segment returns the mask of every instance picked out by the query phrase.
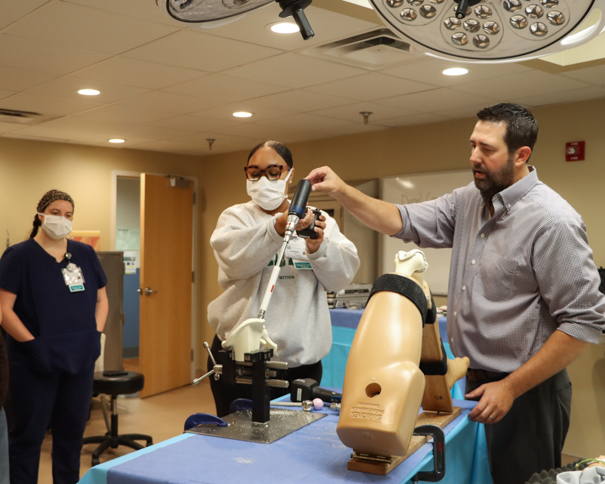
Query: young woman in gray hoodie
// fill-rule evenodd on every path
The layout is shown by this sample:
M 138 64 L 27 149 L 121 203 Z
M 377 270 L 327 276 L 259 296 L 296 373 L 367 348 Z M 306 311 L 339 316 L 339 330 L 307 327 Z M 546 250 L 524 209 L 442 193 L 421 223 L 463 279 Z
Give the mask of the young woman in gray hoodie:
M 233 206 L 222 212 L 210 241 L 219 266 L 218 281 L 225 292 L 208 305 L 208 319 L 216 334 L 212 347 L 213 354 L 221 349 L 221 344 L 238 325 L 250 318 L 256 318 L 273 268 L 283 241 L 289 202 L 286 195 L 294 173 L 291 151 L 280 142 L 266 141 L 252 149 L 245 168 L 247 191 L 253 200 Z M 360 264 L 356 248 L 340 231 L 335 221 L 323 211 L 315 229 L 318 235 L 317 239 L 304 239 L 295 235 L 288 247 L 265 319 L 269 337 L 279 346 L 273 359 L 289 363 L 288 379 L 311 378 L 320 382 L 322 373 L 321 359 L 330 351 L 332 339 L 330 319 L 326 291 L 338 291 L 351 282 Z M 251 385 L 226 385 L 211 378 L 211 385 L 219 417 L 228 414 L 230 402 L 238 398 L 251 398 Z M 308 227 L 312 217 L 310 213 L 298 223 L 297 230 Z M 272 388 L 272 399 L 290 390 Z

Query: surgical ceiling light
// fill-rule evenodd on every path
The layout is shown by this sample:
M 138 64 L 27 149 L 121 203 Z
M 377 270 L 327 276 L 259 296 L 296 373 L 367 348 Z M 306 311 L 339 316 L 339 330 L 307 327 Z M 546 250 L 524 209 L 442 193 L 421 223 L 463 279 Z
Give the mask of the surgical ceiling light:
M 415 50 L 436 57 L 467 62 L 504 62 L 525 60 L 540 57 L 582 44 L 592 39 L 602 31 L 605 24 L 604 6 L 605 0 L 370 0 L 382 20 Z
M 81 95 L 91 96 L 95 96 L 100 94 L 100 91 L 95 89 L 81 89 L 77 92 Z
M 409 45 L 412 51 L 439 58 L 474 63 L 516 62 L 540 57 L 578 46 L 587 42 L 603 31 L 605 24 L 605 0 L 369 0 L 384 23 Z M 249 12 L 277 1 L 282 9 L 281 18 L 293 16 L 305 40 L 315 35 L 303 11 L 312 0 L 156 0 L 159 6 L 180 23 L 206 28 L 224 25 Z
M 229 23 L 249 12 L 276 2 L 280 5 L 282 12 L 278 15 L 282 18 L 293 17 L 301 32 L 302 37 L 306 40 L 315 35 L 304 12 L 305 8 L 310 4 L 312 0 L 155 0 L 159 7 L 164 10 L 174 19 L 180 23 L 184 23 L 202 28 L 218 27 Z

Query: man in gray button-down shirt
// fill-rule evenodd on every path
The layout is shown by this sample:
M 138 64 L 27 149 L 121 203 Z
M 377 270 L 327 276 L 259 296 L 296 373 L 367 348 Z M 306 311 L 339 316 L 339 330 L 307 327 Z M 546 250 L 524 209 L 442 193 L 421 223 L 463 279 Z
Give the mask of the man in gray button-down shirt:
M 561 466 L 561 452 L 569 425 L 571 386 L 565 368 L 592 343 L 598 343 L 601 332 L 605 327 L 605 298 L 598 290 L 600 280 L 587 239 L 585 226 L 579 214 L 555 192 L 538 180 L 536 169 L 527 164 L 537 138 L 538 126 L 530 112 L 515 104 L 501 104 L 481 110 L 470 140 L 474 182 L 438 199 L 422 203 L 400 206 L 368 197 L 346 184 L 328 166 L 313 170 L 307 178 L 313 183 L 313 190 L 321 190 L 335 198 L 364 224 L 380 232 L 426 247 L 453 247 L 448 292 L 448 338 L 455 356 L 469 356 L 472 365 L 467 380 L 467 399 L 480 400 L 468 417 L 485 424 L 492 475 L 495 484 L 523 484 L 534 472 Z

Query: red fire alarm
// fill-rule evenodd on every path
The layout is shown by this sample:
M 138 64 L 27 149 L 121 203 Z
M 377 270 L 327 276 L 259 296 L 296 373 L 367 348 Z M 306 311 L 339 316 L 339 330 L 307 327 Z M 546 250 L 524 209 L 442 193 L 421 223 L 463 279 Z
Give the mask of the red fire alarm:
M 570 142 L 566 143 L 565 152 L 566 162 L 577 161 L 581 161 L 585 160 L 585 141 L 579 141 L 577 142 Z

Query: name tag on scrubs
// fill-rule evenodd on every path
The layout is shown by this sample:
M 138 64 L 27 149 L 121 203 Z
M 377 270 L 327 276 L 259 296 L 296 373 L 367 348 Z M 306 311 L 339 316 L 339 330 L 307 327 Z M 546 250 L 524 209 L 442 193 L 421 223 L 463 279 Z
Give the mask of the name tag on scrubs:
M 72 263 L 69 263 L 66 268 L 62 269 L 63 276 L 66 284 L 69 288 L 70 292 L 80 292 L 85 290 L 84 285 L 85 280 L 84 279 L 81 268 Z
M 296 260 L 301 261 L 307 261 L 308 259 L 306 252 L 306 248 L 305 239 L 294 235 L 291 239 L 286 248 L 285 257 Z

